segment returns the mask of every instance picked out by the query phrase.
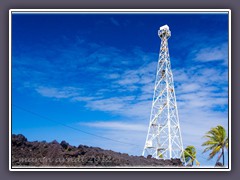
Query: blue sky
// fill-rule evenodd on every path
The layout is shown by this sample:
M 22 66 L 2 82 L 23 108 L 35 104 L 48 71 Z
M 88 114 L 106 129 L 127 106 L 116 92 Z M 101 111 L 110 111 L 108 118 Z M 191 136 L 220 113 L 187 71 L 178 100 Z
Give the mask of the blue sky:
M 222 14 L 13 14 L 12 19 L 12 103 L 18 106 L 69 126 L 97 135 L 136 145 L 127 145 L 82 133 L 34 115 L 15 107 L 12 108 L 12 133 L 22 133 L 30 140 L 65 140 L 74 145 L 84 144 L 90 146 L 94 146 L 135 155 L 141 155 L 145 141 L 149 121 L 160 42 L 157 32 L 160 26 L 168 24 L 172 33 L 169 43 L 170 56 L 175 85 L 179 114 L 184 146 L 193 145 L 197 148 L 198 159 L 202 165 L 213 165 L 216 160 L 206 161 L 208 154 L 202 154 L 203 148 L 201 144 L 205 141 L 202 137 L 211 127 L 221 125 L 228 129 L 228 14 Z

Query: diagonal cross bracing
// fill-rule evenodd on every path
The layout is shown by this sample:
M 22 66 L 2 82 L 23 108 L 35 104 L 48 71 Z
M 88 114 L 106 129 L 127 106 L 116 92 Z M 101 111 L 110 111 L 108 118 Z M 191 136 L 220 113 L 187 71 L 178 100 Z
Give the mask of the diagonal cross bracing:
M 168 47 L 168 39 L 170 38 L 171 34 L 169 27 L 167 25 L 160 27 L 158 34 L 161 40 L 161 45 L 160 50 L 157 70 L 154 91 L 150 120 L 146 141 L 143 152 L 143 156 L 152 155 L 154 158 L 161 159 L 181 158 L 184 162 L 183 153 L 183 146 L 180 128 L 176 98 L 175 94 L 173 76 L 170 63 L 170 59 Z

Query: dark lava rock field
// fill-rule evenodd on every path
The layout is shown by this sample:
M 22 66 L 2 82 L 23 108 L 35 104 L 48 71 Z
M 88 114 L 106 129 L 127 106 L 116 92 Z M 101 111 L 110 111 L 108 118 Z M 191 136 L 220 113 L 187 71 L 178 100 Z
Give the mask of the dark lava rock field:
M 104 150 L 100 148 L 96 147 L 91 147 L 80 145 L 78 147 L 69 145 L 67 142 L 63 141 L 59 143 L 55 140 L 49 143 L 45 141 L 38 142 L 38 141 L 29 142 L 26 137 L 20 134 L 16 135 L 12 134 L 12 166 L 38 166 L 36 167 L 45 166 L 82 167 L 118 167 L 116 166 L 125 167 L 146 167 L 177 166 L 183 166 L 179 159 L 165 160 L 159 160 L 154 158 L 148 157 L 146 158 L 142 156 L 131 156 L 125 153 L 121 153 L 115 152 L 111 150 Z

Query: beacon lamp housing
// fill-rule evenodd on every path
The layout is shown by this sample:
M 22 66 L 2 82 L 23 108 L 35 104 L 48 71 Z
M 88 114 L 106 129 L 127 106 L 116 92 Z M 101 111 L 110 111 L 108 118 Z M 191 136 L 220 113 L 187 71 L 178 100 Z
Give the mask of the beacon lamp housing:
M 164 25 L 163 27 L 162 25 L 158 31 L 158 36 L 161 38 L 165 37 L 168 38 L 171 36 L 171 31 L 169 30 L 169 26 L 168 25 Z

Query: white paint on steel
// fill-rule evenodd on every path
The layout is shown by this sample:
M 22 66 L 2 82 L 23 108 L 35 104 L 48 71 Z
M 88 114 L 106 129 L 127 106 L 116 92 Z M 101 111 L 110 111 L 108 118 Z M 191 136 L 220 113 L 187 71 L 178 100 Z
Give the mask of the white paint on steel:
M 172 34 L 167 24 L 159 28 L 158 34 L 161 39 L 161 44 L 158 63 L 155 83 L 154 90 L 150 120 L 146 141 L 143 152 L 143 156 L 153 155 L 151 156 L 158 159 L 163 159 L 180 158 L 184 163 L 183 151 L 184 153 L 180 127 L 176 99 L 174 85 L 173 76 L 170 63 L 170 59 L 168 47 L 168 40 Z

